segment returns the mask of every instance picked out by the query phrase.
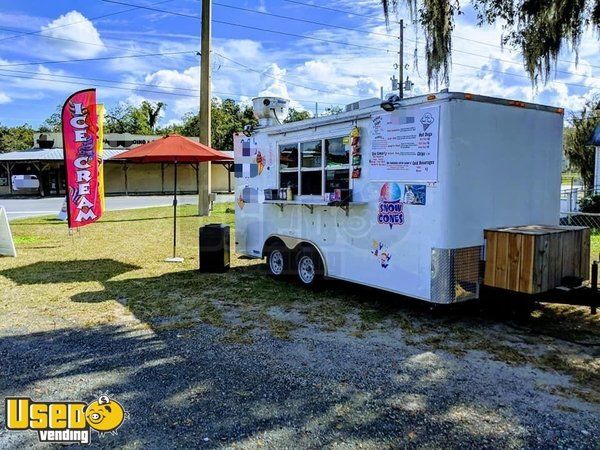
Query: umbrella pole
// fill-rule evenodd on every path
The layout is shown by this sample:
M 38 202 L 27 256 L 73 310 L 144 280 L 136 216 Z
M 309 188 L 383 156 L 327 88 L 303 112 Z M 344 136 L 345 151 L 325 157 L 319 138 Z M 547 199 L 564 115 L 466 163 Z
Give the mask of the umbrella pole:
M 177 233 L 176 227 L 177 221 L 177 166 L 177 162 L 175 162 L 174 167 L 174 197 L 173 204 L 174 212 L 173 235 L 173 258 L 176 258 Z
M 173 211 L 173 257 L 165 259 L 168 262 L 172 262 L 179 263 L 183 262 L 183 258 L 177 257 L 177 202 L 177 161 L 174 164 L 174 188 Z

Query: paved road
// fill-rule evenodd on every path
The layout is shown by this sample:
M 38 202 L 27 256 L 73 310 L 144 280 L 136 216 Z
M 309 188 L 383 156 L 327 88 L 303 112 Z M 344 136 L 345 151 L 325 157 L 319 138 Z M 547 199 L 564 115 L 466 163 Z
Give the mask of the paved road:
M 46 215 L 58 214 L 63 202 L 63 198 L 52 198 L 8 199 L 0 199 L 0 205 L 6 209 L 9 220 Z M 172 196 L 133 196 L 107 197 L 106 202 L 107 210 L 114 210 L 131 209 L 158 206 L 168 206 L 172 204 Z M 197 201 L 197 196 L 193 195 L 178 196 L 179 204 L 195 204 Z M 233 201 L 233 195 L 217 195 L 217 202 L 222 202 Z

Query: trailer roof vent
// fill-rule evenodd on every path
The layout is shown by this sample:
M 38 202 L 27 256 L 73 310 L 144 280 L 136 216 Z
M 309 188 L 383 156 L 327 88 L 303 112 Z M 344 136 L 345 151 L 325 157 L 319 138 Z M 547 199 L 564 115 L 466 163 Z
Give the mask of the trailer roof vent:
M 374 106 L 378 106 L 382 101 L 378 98 L 370 98 L 368 99 L 360 100 L 356 102 L 346 105 L 345 111 L 348 112 L 354 111 L 362 109 L 369 108 Z

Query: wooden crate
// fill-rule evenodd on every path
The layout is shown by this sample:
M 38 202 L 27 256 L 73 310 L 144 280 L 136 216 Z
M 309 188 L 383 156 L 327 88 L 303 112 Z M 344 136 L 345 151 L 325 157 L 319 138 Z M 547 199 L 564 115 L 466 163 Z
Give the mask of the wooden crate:
M 590 229 L 585 227 L 528 225 L 484 230 L 484 235 L 486 242 L 486 256 L 484 284 L 488 286 L 506 289 L 513 291 L 532 294 L 542 293 L 562 285 L 564 277 L 577 277 L 585 280 L 589 279 L 590 263 Z

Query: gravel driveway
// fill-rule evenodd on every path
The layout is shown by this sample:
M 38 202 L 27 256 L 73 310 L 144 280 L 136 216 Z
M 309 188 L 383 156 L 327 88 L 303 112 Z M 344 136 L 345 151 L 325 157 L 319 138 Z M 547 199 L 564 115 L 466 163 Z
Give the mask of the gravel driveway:
M 27 396 L 36 401 L 92 401 L 106 391 L 130 413 L 117 435 L 92 436 L 92 446 L 108 448 L 461 448 L 535 448 L 598 449 L 600 430 L 600 315 L 592 316 L 584 306 L 540 303 L 500 294 L 431 311 L 431 304 L 349 283 L 328 280 L 319 290 L 308 290 L 296 283 L 267 276 L 264 262 L 233 256 L 227 273 L 198 273 L 197 227 L 209 221 L 233 224 L 231 205 L 217 205 L 211 218 L 197 218 L 193 207 L 180 207 L 180 253 L 185 262 L 175 265 L 162 262 L 170 247 L 172 215 L 170 207 L 107 213 L 103 220 L 69 237 L 65 225 L 46 218 L 12 222 L 20 257 L 0 259 L 0 396 Z M 5 431 L 4 401 L 0 397 L 0 449 L 41 446 L 34 431 Z
M 342 329 L 329 333 L 309 324 L 292 332 L 291 340 L 280 340 L 264 330 L 253 330 L 253 343 L 227 343 L 223 329 L 202 324 L 190 329 L 155 332 L 132 316 L 121 317 L 116 323 L 84 330 L 60 329 L 36 334 L 6 335 L 0 339 L 0 359 L 4 362 L 0 368 L 1 395 L 21 395 L 39 399 L 77 399 L 88 401 L 106 390 L 124 405 L 130 415 L 116 436 L 92 437 L 92 446 L 136 448 L 264 448 L 372 448 L 393 447 L 468 448 L 597 448 L 599 405 L 561 396 L 543 386 L 569 386 L 568 377 L 526 366 L 515 367 L 492 359 L 486 352 L 470 351 L 460 356 L 441 350 L 426 350 L 407 343 L 402 328 L 369 332 L 361 339 Z M 0 449 L 37 445 L 36 433 L 1 431 Z

